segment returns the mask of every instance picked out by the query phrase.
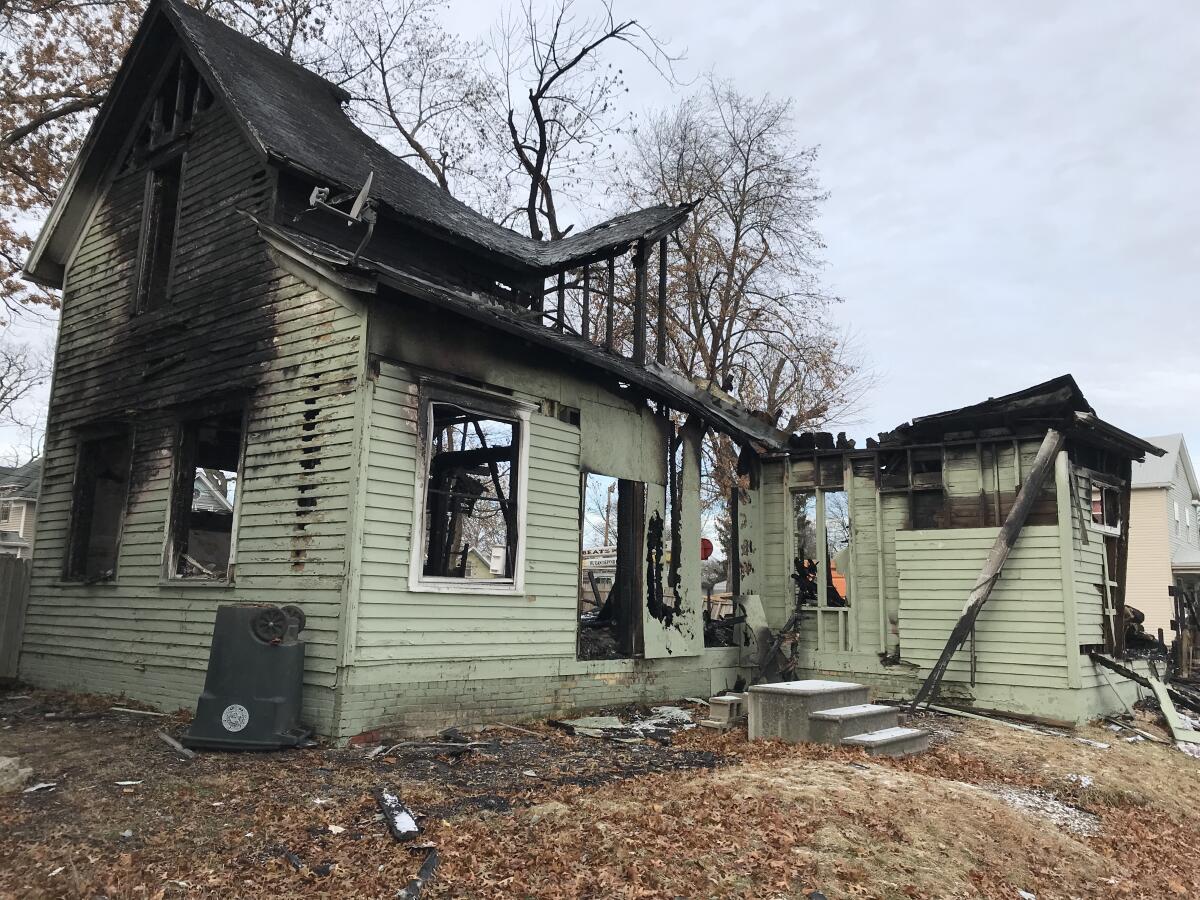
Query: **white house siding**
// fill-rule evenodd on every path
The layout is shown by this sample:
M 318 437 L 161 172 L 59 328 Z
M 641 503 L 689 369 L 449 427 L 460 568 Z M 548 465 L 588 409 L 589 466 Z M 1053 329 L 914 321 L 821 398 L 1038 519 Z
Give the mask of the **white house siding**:
M 1131 503 L 1126 591 L 1126 604 L 1145 612 L 1147 630 L 1152 632 L 1160 627 L 1167 629 L 1173 614 L 1173 603 L 1167 592 L 1172 582 L 1170 555 L 1172 523 L 1169 491 L 1165 488 L 1141 488 L 1131 491 Z
M 130 309 L 145 170 L 122 173 L 107 192 L 68 272 L 46 443 L 44 482 L 20 675 L 34 684 L 125 694 L 168 709 L 193 705 L 203 684 L 216 606 L 236 602 L 299 603 L 308 614 L 305 718 L 324 732 L 330 730 L 346 560 L 346 538 L 355 446 L 354 409 L 364 358 L 365 317 L 276 268 L 250 222 L 236 210 L 264 212 L 271 196 L 271 174 L 246 146 L 219 106 L 196 120 L 184 172 L 173 299 L 168 309 L 132 320 Z M 219 396 L 233 385 L 249 392 L 249 421 L 237 531 L 235 585 L 182 584 L 163 580 L 162 569 L 175 429 L 198 395 Z M 90 586 L 62 581 L 79 426 L 114 416 L 129 418 L 135 428 L 133 475 L 114 582 Z

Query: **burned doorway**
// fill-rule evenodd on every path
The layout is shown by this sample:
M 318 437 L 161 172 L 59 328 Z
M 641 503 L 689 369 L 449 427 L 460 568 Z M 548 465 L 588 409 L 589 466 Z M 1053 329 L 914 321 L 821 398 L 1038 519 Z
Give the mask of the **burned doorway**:
M 643 653 L 642 601 L 643 589 L 643 552 L 646 512 L 646 484 L 597 473 L 584 473 L 581 477 L 580 530 L 581 535 L 579 597 L 577 607 L 577 658 L 583 660 L 635 658 Z

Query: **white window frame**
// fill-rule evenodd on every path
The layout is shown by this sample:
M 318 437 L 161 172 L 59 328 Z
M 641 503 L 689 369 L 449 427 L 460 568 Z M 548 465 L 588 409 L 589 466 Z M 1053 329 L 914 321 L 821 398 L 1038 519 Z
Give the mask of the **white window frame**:
M 413 501 L 414 520 L 409 550 L 409 591 L 416 593 L 437 593 L 506 596 L 523 595 L 525 588 L 525 565 L 528 537 L 526 524 L 528 496 L 529 451 L 533 405 L 505 395 L 472 389 L 434 379 L 424 379 L 419 386 L 418 442 L 420 447 Z M 517 547 L 512 578 L 480 579 L 428 576 L 423 573 L 426 539 L 425 512 L 432 444 L 431 416 L 433 403 L 452 403 L 469 411 L 518 422 L 517 485 Z
M 1109 525 L 1102 521 L 1098 523 L 1094 517 L 1095 492 L 1100 491 L 1102 508 L 1102 517 L 1106 519 L 1108 508 L 1103 498 L 1105 491 L 1114 491 L 1119 493 L 1121 489 L 1115 485 L 1100 480 L 1089 478 L 1088 482 L 1089 494 L 1089 525 L 1092 530 L 1104 534 L 1114 536 L 1120 536 L 1123 523 L 1118 517 L 1117 525 Z

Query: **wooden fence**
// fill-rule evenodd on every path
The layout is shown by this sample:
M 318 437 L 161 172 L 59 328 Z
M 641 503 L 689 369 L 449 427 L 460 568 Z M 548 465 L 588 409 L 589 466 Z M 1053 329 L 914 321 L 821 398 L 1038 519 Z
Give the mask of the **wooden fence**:
M 30 582 L 31 560 L 0 555 L 0 679 L 16 677 Z

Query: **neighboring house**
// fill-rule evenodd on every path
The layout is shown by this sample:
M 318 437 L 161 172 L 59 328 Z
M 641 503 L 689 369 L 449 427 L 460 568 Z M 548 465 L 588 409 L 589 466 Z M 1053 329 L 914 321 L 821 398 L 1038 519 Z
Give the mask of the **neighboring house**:
M 0 468 L 0 555 L 27 558 L 31 555 L 32 543 L 35 529 L 37 504 L 42 472 L 42 462 L 40 458 L 13 468 Z
M 665 367 L 657 293 L 669 235 L 687 218 L 689 205 L 643 209 L 550 244 L 532 240 L 474 213 L 361 132 L 345 114 L 346 92 L 176 0 L 153 0 L 26 266 L 30 278 L 60 290 L 64 299 L 47 429 L 45 482 L 20 668 L 29 683 L 121 693 L 169 708 L 193 705 L 202 687 L 216 607 L 230 602 L 296 603 L 307 613 L 304 718 L 322 734 L 344 736 L 383 725 L 413 729 L 549 713 L 577 706 L 701 694 L 737 679 L 738 650 L 704 648 L 700 586 L 699 446 L 707 427 L 743 445 L 779 450 L 788 436 Z M 619 478 L 615 657 L 589 662 L 577 656 L 581 480 L 587 472 Z M 370 178 L 369 203 L 351 216 L 351 202 Z
M 1200 591 L 1200 488 L 1182 433 L 1148 439 L 1166 452 L 1162 457 L 1151 457 L 1134 467 L 1131 503 L 1127 603 L 1145 613 L 1145 629 L 1153 635 L 1161 628 L 1168 643 L 1172 639 L 1171 622 L 1174 618 L 1174 601 L 1170 594 L 1170 588 L 1191 592 Z

